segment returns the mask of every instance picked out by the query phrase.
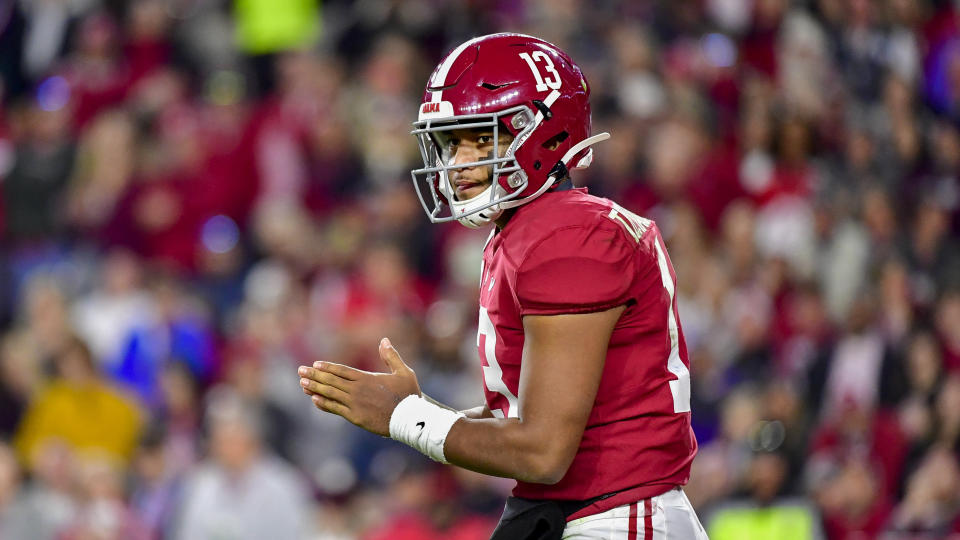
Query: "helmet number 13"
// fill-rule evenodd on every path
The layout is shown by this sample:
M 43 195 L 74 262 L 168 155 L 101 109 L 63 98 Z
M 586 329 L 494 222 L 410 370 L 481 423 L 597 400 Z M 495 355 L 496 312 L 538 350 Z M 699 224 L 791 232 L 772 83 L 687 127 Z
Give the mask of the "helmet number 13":
M 550 57 L 545 53 L 541 51 L 535 51 L 531 54 L 526 52 L 519 53 L 520 57 L 527 63 L 533 74 L 537 84 L 536 91 L 541 92 L 560 89 L 561 83 L 561 79 Z M 542 61 L 545 69 L 549 74 L 545 79 L 541 74 L 537 64 Z

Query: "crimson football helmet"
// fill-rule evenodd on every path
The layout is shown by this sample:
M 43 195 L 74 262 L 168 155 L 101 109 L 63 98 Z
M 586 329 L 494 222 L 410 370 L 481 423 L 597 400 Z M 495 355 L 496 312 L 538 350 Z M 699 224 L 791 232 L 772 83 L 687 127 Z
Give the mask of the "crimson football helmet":
M 580 69 L 567 54 L 552 44 L 532 36 L 510 33 L 498 33 L 474 38 L 458 46 L 443 59 L 430 77 L 412 134 L 417 138 L 425 167 L 410 172 L 420 200 L 431 222 L 459 221 L 469 227 L 480 227 L 497 219 L 504 210 L 529 202 L 552 188 L 573 169 L 588 167 L 593 158 L 590 145 L 610 137 L 607 133 L 592 136 L 588 85 Z M 506 130 L 513 138 L 503 155 L 455 166 L 445 144 L 451 129 L 489 128 L 493 134 L 493 149 L 501 149 L 499 136 Z M 480 166 L 492 166 L 492 183 L 484 192 L 466 200 L 457 200 L 450 178 L 450 171 Z

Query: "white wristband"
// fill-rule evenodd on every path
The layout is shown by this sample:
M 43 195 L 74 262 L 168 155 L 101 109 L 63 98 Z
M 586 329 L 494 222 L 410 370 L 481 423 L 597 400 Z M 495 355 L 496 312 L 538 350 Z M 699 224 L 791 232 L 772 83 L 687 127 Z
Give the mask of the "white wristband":
M 395 408 L 391 416 L 389 428 L 391 438 L 410 446 L 438 462 L 447 463 L 443 449 L 445 440 L 453 424 L 461 417 L 466 417 L 463 413 L 449 410 L 432 403 L 420 396 L 411 394 L 402 400 Z

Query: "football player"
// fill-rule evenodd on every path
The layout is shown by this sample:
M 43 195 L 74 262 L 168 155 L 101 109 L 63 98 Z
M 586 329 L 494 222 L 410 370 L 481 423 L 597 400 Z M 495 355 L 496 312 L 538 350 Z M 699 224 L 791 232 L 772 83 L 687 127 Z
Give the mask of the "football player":
M 589 86 L 578 66 L 557 46 L 530 36 L 503 33 L 479 37 L 461 44 L 445 57 L 429 79 L 414 130 L 425 165 L 411 173 L 421 202 L 432 222 L 458 221 L 469 227 L 493 226 L 483 254 L 477 347 L 485 385 L 485 404 L 467 411 L 453 411 L 422 395 L 415 375 L 385 337 L 378 348 L 389 372 L 372 373 L 329 362 L 300 367 L 301 385 L 318 409 L 336 414 L 369 431 L 404 442 L 437 461 L 518 480 L 493 538 L 706 539 L 706 534 L 683 491 L 697 447 L 690 425 L 690 378 L 687 354 L 675 304 L 676 276 L 657 225 L 583 189 L 556 190 L 569 180 L 569 170 L 589 166 L 593 154 L 589 146 L 610 136 L 605 133 L 591 136 Z

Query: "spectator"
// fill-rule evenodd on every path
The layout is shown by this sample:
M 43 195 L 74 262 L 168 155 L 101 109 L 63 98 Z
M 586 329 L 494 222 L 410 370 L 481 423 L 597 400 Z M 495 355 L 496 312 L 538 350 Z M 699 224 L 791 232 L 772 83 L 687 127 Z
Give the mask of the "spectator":
M 179 513 L 179 521 L 173 538 L 186 539 L 226 536 L 241 539 L 253 539 L 273 537 L 294 539 L 307 537 L 310 530 L 308 507 L 308 494 L 304 485 L 294 470 L 270 455 L 261 445 L 259 420 L 235 395 L 225 389 L 212 394 L 207 410 L 210 438 L 209 459 L 186 478 Z
M 64 444 L 74 453 L 101 453 L 125 465 L 132 457 L 143 420 L 138 406 L 127 397 L 100 377 L 88 348 L 84 342 L 74 336 L 54 359 L 54 380 L 40 391 L 28 409 L 16 434 L 15 443 L 20 460 L 30 466 L 34 466 L 46 447 L 51 443 Z

